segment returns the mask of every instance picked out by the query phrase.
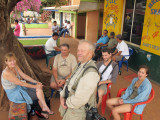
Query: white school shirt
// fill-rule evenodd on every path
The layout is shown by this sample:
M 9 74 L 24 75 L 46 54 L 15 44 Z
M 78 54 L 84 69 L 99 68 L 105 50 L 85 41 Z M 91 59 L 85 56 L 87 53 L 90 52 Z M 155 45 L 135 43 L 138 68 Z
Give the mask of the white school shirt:
M 52 37 L 47 40 L 46 44 L 45 44 L 45 48 L 46 48 L 46 54 L 52 53 L 51 52 L 48 52 L 48 51 L 52 51 L 55 50 L 53 47 L 57 47 L 56 40 L 54 40 Z M 47 50 L 49 50 L 47 51 Z
M 102 75 L 102 77 L 101 81 L 111 80 L 110 79 L 112 75 L 111 74 L 111 73 L 113 70 L 112 64 L 111 63 Z M 103 63 L 99 69 L 99 73 L 102 73 L 103 71 L 106 67 Z
M 119 51 L 122 51 L 122 53 L 120 54 L 124 56 L 125 55 L 129 55 L 129 51 L 128 46 L 122 39 L 122 42 L 120 43 L 118 43 L 117 47 L 116 47 L 119 53 Z M 129 56 L 125 56 L 126 57 L 124 58 L 129 59 Z

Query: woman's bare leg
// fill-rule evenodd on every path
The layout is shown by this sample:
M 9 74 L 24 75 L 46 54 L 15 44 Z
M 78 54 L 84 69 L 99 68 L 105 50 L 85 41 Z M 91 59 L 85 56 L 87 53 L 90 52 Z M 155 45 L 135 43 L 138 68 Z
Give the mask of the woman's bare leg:
M 117 98 L 112 98 L 107 100 L 106 103 L 108 107 L 112 110 L 114 107 L 114 106 L 119 105 L 118 99 L 119 101 L 120 97 L 115 97 Z
M 43 90 L 42 89 L 38 89 L 37 91 L 36 89 L 36 94 L 39 101 L 39 104 L 43 112 L 44 111 L 45 111 L 49 113 L 49 114 L 53 114 L 53 113 L 48 107 L 45 101 L 44 94 L 43 95 Z
M 120 120 L 120 115 L 118 114 L 122 113 L 129 112 L 132 110 L 132 105 L 130 104 L 123 104 L 121 105 L 120 105 L 116 107 L 115 107 L 112 109 L 112 113 L 114 120 Z

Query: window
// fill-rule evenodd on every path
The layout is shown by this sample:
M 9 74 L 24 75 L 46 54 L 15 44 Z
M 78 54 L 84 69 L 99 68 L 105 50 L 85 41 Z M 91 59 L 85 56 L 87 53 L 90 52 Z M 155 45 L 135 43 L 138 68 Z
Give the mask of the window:
M 127 0 L 126 2 L 126 6 L 124 22 L 123 31 L 124 40 L 131 42 L 135 44 L 139 45 L 141 44 L 141 40 L 143 25 L 145 12 L 146 4 L 146 0 Z

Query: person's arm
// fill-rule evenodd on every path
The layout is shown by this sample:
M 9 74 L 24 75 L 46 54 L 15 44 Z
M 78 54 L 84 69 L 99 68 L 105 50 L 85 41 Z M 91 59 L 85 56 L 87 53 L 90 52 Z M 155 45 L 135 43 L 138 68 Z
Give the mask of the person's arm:
M 22 86 L 29 88 L 37 88 L 37 85 L 27 84 L 29 83 L 23 82 L 16 77 L 13 73 L 9 72 L 5 71 L 7 72 L 4 72 L 3 77 L 7 80 L 17 85 Z
M 111 49 L 112 49 L 116 47 L 118 45 L 113 45 L 115 46 L 108 48 Z
M 122 101 L 126 104 L 134 104 L 140 102 L 144 102 L 145 99 L 146 101 L 146 97 L 149 97 L 152 87 L 151 84 L 146 84 L 140 89 L 142 89 L 140 93 L 133 99 L 124 100 Z
M 117 56 L 121 55 L 122 51 L 119 51 L 119 52 L 114 55 L 115 56 Z
M 109 79 L 113 82 L 111 83 L 115 83 L 118 75 L 119 67 L 118 69 L 118 64 L 116 63 L 113 64 L 113 68 L 112 77 Z
M 23 72 L 22 71 L 17 65 L 16 68 L 20 76 L 25 80 L 29 82 L 36 83 L 37 83 L 39 82 L 33 79 L 29 76 L 27 75 Z
M 19 28 L 17 24 L 14 30 L 15 31 L 17 31 Z
M 115 54 L 119 51 L 118 50 L 117 48 L 112 54 L 114 55 Z
M 58 73 L 57 68 L 53 67 L 52 71 L 53 75 L 54 78 L 56 83 L 58 84 Z
M 97 73 L 93 72 L 90 72 L 88 73 L 81 78 L 80 79 L 80 80 L 77 87 L 76 91 L 74 95 L 68 97 L 66 101 L 66 104 L 68 108 L 79 108 L 83 106 L 88 102 L 90 98 L 94 93 L 97 89 L 97 85 L 99 80 L 99 75 Z
M 103 84 L 113 83 L 112 82 L 111 80 L 104 80 L 106 81 L 101 81 L 99 82 L 99 86 Z
M 56 47 L 52 47 L 56 50 L 54 51 L 61 51 L 60 48 Z

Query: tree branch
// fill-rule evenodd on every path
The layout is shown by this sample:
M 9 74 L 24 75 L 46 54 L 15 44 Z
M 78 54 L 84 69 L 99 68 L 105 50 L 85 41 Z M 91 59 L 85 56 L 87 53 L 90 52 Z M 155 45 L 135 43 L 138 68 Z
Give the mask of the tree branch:
M 8 0 L 7 9 L 8 7 L 8 12 L 10 13 L 19 1 L 22 1 L 20 0 Z

